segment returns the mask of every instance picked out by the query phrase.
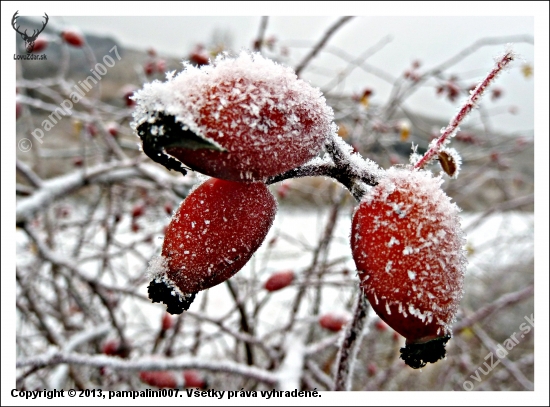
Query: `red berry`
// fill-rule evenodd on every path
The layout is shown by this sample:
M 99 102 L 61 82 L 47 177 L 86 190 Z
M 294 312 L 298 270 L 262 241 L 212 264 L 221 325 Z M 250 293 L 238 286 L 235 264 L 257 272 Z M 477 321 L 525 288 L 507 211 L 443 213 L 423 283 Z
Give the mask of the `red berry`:
M 375 376 L 378 370 L 376 363 L 372 362 L 369 362 L 367 366 L 367 373 L 369 377 Z
M 286 182 L 286 181 L 282 183 L 281 184 L 277 190 L 277 195 L 278 195 L 280 199 L 284 199 L 287 195 L 290 188 L 290 182 Z
M 114 339 L 111 339 L 104 342 L 102 346 L 102 353 L 109 356 L 118 356 L 124 358 L 128 357 L 130 349 L 128 347 L 122 346 L 120 342 Z
M 375 323 L 374 325 L 375 329 L 376 329 L 381 332 L 387 331 L 388 327 L 388 326 L 385 322 L 380 319 L 378 319 Z
M 466 261 L 462 248 L 463 240 L 458 215 L 459 210 L 440 188 L 441 178 L 435 178 L 427 171 L 415 171 L 391 168 L 377 186 L 373 188 L 356 209 L 352 223 L 351 246 L 363 290 L 376 313 L 391 327 L 407 339 L 407 348 L 402 350 L 402 358 L 411 366 L 417 368 L 443 357 L 445 353 L 445 344 L 450 337 L 451 331 L 450 325 L 454 320 L 462 294 L 464 270 Z
M 103 344 L 102 349 L 102 353 L 106 355 L 110 355 L 112 356 L 117 354 L 118 353 L 118 349 L 120 345 L 118 341 L 114 340 L 108 340 Z
M 170 313 L 180 313 L 189 306 L 195 293 L 224 282 L 243 267 L 262 243 L 270 228 L 276 212 L 276 201 L 266 185 L 262 183 L 237 183 L 212 178 L 205 182 L 192 192 L 182 203 L 166 230 L 161 257 L 150 266 L 154 279 L 149 288 L 149 295 L 153 302 L 166 302 Z M 171 294 L 176 291 L 177 297 Z
M 472 144 L 480 144 L 479 140 L 476 137 L 474 133 L 463 131 L 461 131 L 456 134 L 455 139 L 462 142 Z
M 183 373 L 184 382 L 184 386 L 190 388 L 197 388 L 204 389 L 207 385 L 206 381 L 203 377 L 198 371 L 194 370 L 184 370 Z
M 170 314 L 166 313 L 165 312 L 162 318 L 161 327 L 162 331 L 166 331 L 170 329 L 173 325 L 173 319 Z
M 16 103 L 16 121 L 22 115 L 23 111 L 23 105 L 21 103 L 17 102 Z
M 127 107 L 131 107 L 135 105 L 135 101 L 131 98 L 136 90 L 135 86 L 131 85 L 127 85 L 123 87 L 121 91 L 124 102 Z
M 114 122 L 110 122 L 107 126 L 107 130 L 110 135 L 114 137 L 117 137 L 120 129 L 118 124 Z
M 168 371 L 143 371 L 139 373 L 139 377 L 141 381 L 151 386 L 159 388 L 177 388 L 179 383 L 176 376 L 174 372 Z
M 81 167 L 83 165 L 84 161 L 85 160 L 81 157 L 75 157 L 73 160 L 73 166 L 77 167 Z
M 191 53 L 189 57 L 190 62 L 198 66 L 208 65 L 210 57 L 208 53 L 204 48 L 202 45 L 197 45 L 196 47 Z
M 160 162 L 158 151 L 165 147 L 167 152 L 192 169 L 213 177 L 235 181 L 261 181 L 301 165 L 318 154 L 327 136 L 335 130 L 332 123 L 333 113 L 318 89 L 297 78 L 293 71 L 256 54 L 243 53 L 235 59 L 222 55 L 215 60 L 213 64 L 197 68 L 188 65 L 183 72 L 163 83 L 154 83 L 136 93 L 137 106 L 134 124 L 144 143 L 144 151 L 153 159 Z
M 138 223 L 134 221 L 132 221 L 131 225 L 131 229 L 133 233 L 137 233 L 140 229 L 140 227 Z
M 164 211 L 165 209 L 166 214 L 171 216 L 173 211 L 173 205 L 171 203 L 167 202 L 164 206 Z
M 491 95 L 491 99 L 494 100 L 499 99 L 503 94 L 503 90 L 500 88 L 494 88 L 492 91 Z
M 275 273 L 265 282 L 264 287 L 267 291 L 273 292 L 284 288 L 290 285 L 294 279 L 295 273 L 291 270 L 286 271 L 282 271 Z
M 143 204 L 139 204 L 135 206 L 134 207 L 132 210 L 132 218 L 135 219 L 142 216 L 144 214 L 145 210 L 145 206 Z
M 87 123 L 86 126 L 85 126 L 88 133 L 91 137 L 95 137 L 97 135 L 98 131 L 96 125 L 92 123 Z
M 156 72 L 156 66 L 154 62 L 152 61 L 148 61 L 144 66 L 144 71 L 147 76 L 149 76 Z
M 348 320 L 346 317 L 332 314 L 325 314 L 319 318 L 319 323 L 322 328 L 329 330 L 333 332 L 338 332 L 347 324 Z
M 38 53 L 42 51 L 47 48 L 48 44 L 49 44 L 48 40 L 42 37 L 40 37 L 35 40 L 33 50 L 32 52 L 34 53 Z
M 458 85 L 454 80 L 449 80 L 446 85 L 447 95 L 450 101 L 455 101 L 461 93 L 461 89 Z
M 167 65 L 165 60 L 161 59 L 159 61 L 158 59 L 156 66 L 157 72 L 162 73 L 166 71 L 166 69 Z
M 81 47 L 84 43 L 85 42 L 84 38 L 81 33 L 78 32 L 74 30 L 64 30 L 61 34 L 63 40 L 70 45 L 74 46 L 75 47 Z

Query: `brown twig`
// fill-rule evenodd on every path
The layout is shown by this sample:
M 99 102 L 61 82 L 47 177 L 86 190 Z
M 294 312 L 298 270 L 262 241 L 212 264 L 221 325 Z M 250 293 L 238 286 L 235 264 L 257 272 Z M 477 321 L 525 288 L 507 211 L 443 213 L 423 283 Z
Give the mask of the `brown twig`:
M 361 341 L 363 329 L 365 325 L 369 308 L 367 301 L 360 287 L 358 290 L 357 301 L 352 321 L 346 329 L 344 340 L 338 354 L 337 361 L 337 367 L 334 382 L 334 391 L 347 391 L 351 390 L 351 384 L 353 371 L 353 367 Z

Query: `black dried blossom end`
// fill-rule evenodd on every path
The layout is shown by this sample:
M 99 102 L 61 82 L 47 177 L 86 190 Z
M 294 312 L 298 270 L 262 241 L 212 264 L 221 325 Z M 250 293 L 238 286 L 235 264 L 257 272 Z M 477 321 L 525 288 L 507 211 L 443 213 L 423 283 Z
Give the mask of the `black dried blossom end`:
M 446 356 L 446 344 L 451 337 L 447 334 L 446 336 L 438 338 L 422 343 L 407 343 L 405 348 L 400 348 L 400 358 L 404 360 L 407 365 L 415 369 L 422 368 L 428 363 L 434 363 Z
M 159 302 L 167 305 L 167 312 L 171 314 L 181 314 L 183 311 L 188 310 L 196 296 L 196 293 L 182 295 L 167 282 L 163 280 L 160 281 L 155 279 L 149 284 L 148 289 L 149 297 L 153 303 Z

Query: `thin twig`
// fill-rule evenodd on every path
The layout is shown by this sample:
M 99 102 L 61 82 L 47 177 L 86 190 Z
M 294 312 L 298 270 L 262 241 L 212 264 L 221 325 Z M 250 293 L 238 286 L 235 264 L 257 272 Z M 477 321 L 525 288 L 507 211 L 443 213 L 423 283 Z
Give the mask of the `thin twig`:
M 334 383 L 334 391 L 349 391 L 351 387 L 353 367 L 362 337 L 363 333 L 363 329 L 365 325 L 369 308 L 365 297 L 360 288 L 353 318 L 353 319 L 346 329 L 345 337 L 337 357 L 337 368 Z
M 259 30 L 257 38 L 254 42 L 254 50 L 258 52 L 261 52 L 264 41 L 265 34 L 269 17 L 267 16 L 262 16 Z
M 322 48 L 336 31 L 347 22 L 353 18 L 353 16 L 344 16 L 338 20 L 328 29 L 324 35 L 320 40 L 298 65 L 295 70 L 297 76 L 299 76 L 303 70 L 319 52 Z
M 453 332 L 456 334 L 465 329 L 486 318 L 505 307 L 516 304 L 528 298 L 531 298 L 534 292 L 534 285 L 531 285 L 521 290 L 503 295 L 493 302 L 484 306 L 472 314 L 455 323 L 453 327 Z
M 466 117 L 477 105 L 488 86 L 494 81 L 497 76 L 508 64 L 514 60 L 515 56 L 512 51 L 508 51 L 501 57 L 500 57 L 495 66 L 483 81 L 479 83 L 473 91 L 468 99 L 456 115 L 451 120 L 449 124 L 444 130 L 441 135 L 437 140 L 424 155 L 415 165 L 414 167 L 418 169 L 422 168 L 432 160 L 439 153 L 446 143 L 448 139 L 456 133 L 460 124 Z

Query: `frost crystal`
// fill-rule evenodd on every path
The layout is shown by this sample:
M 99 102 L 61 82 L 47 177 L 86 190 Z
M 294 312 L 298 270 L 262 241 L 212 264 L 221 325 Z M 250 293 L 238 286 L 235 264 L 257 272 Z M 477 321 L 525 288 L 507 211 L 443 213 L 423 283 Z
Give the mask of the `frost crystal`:
M 149 279 L 158 279 L 164 277 L 168 268 L 166 258 L 160 254 L 159 256 L 155 256 L 150 260 L 148 269 L 147 270 L 147 275 Z
M 136 105 L 132 126 L 141 137 L 145 123 L 153 124 L 158 120 L 171 120 L 198 137 L 227 152 L 223 157 L 226 161 L 220 166 L 237 167 L 226 179 L 260 180 L 298 166 L 316 156 L 322 147 L 324 141 L 333 131 L 333 113 L 319 89 L 298 78 L 292 69 L 265 58 L 260 54 L 243 51 L 235 58 L 224 53 L 219 55 L 211 64 L 197 67 L 185 62 L 183 71 L 175 75 L 168 76 L 165 82 L 155 81 L 146 85 L 134 94 Z M 184 163 L 200 171 L 203 149 L 184 158 L 174 155 Z M 288 164 L 289 169 L 269 168 L 271 161 L 280 162 L 276 157 L 297 160 Z M 248 161 L 252 155 L 260 168 L 252 168 Z M 159 129 L 154 129 L 154 137 L 160 137 Z M 199 164 L 193 162 L 193 157 L 198 157 Z M 291 147 L 293 154 L 288 154 Z
M 379 182 L 364 198 L 354 215 L 352 241 L 353 254 L 362 282 L 362 286 L 376 312 L 383 316 L 391 326 L 410 340 L 416 340 L 433 335 L 438 331 L 445 335 L 450 334 L 450 325 L 457 311 L 462 294 L 463 278 L 466 260 L 463 248 L 464 241 L 458 214 L 460 210 L 441 189 L 442 178 L 433 176 L 430 171 L 395 168 L 389 168 Z M 419 319 L 424 328 L 410 330 L 411 318 Z M 398 313 L 390 313 L 390 307 L 396 306 Z M 379 304 L 379 298 L 384 299 L 385 304 Z

